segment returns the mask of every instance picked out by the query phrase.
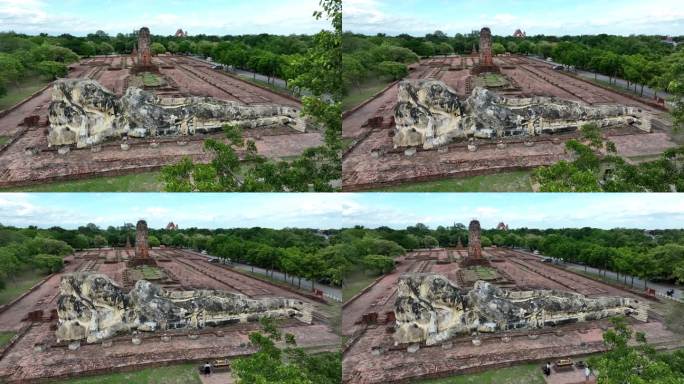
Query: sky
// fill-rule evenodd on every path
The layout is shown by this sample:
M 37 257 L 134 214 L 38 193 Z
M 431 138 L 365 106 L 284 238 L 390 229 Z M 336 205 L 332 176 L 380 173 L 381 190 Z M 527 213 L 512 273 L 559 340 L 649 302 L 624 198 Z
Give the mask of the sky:
M 421 222 L 434 229 L 439 225 L 466 224 L 477 217 L 484 228 L 492 228 L 502 221 L 512 228 L 565 228 L 572 227 L 665 229 L 684 227 L 684 199 L 678 194 L 549 194 L 487 193 L 467 194 L 415 193 L 255 194 L 239 193 L 235 194 L 93 193 L 2 193 L 0 197 L 0 224 L 21 227 L 35 225 L 42 228 L 57 226 L 70 229 L 93 222 L 103 228 L 146 219 L 151 228 L 161 228 L 171 221 L 183 228 L 195 227 L 206 228 L 265 227 L 277 229 L 287 227 L 330 229 L 361 225 L 371 228 L 386 226 L 399 229 Z
M 380 33 L 395 35 L 403 33 L 420 36 L 440 30 L 451 36 L 457 33 L 468 33 L 488 25 L 495 35 L 511 35 L 518 27 L 529 35 L 543 34 L 548 35 L 614 34 L 623 35 L 637 34 L 684 35 L 684 2 L 680 0 L 472 0 L 343 0 L 344 10 L 344 30 L 373 35 Z
M 47 33 L 53 35 L 69 33 L 78 37 L 101 30 L 113 35 L 120 33 L 129 33 L 144 26 L 150 27 L 152 34 L 165 35 L 173 34 L 180 28 L 189 31 L 190 35 L 202 34 L 213 35 L 228 35 L 265 33 L 282 35 L 297 34 L 313 34 L 328 28 L 329 23 L 325 20 L 316 21 L 312 16 L 314 11 L 319 10 L 318 0 L 0 0 L 0 31 L 12 31 L 29 34 Z

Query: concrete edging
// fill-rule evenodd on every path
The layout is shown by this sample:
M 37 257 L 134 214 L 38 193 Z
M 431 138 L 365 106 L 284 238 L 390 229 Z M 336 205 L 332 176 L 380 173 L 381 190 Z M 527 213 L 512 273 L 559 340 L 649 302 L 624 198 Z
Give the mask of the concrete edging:
M 348 300 L 343 302 L 342 307 L 343 308 L 350 304 L 354 301 L 359 297 L 367 292 L 375 286 L 378 282 L 389 275 L 384 274 L 383 275 L 374 280 L 373 282 L 364 288 L 363 289 Z M 344 301 L 344 296 L 343 299 Z
M 19 107 L 36 97 L 40 94 L 42 93 L 50 87 L 51 87 L 54 81 L 52 81 L 39 90 L 35 92 L 29 96 L 18 103 L 4 110 L 0 111 L 0 118 L 5 116 Z
M 41 286 L 49 279 L 55 275 L 55 273 L 51 273 L 35 284 L 25 292 L 8 303 L 0 306 L 0 313 L 4 312 L 19 301 L 28 295 L 36 290 Z
M 386 87 L 376 93 L 372 96 L 353 108 L 342 113 L 342 119 L 344 119 L 369 103 L 374 100 L 387 91 L 392 87 L 400 82 L 402 80 L 396 80 L 387 85 Z

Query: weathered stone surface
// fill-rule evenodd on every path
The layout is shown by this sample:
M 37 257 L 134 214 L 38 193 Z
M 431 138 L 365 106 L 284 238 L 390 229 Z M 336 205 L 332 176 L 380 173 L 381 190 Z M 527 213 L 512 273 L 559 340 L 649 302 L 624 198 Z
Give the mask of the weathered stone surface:
M 148 230 L 147 224 L 145 220 L 139 220 L 136 225 L 136 230 L 135 253 L 135 257 L 140 258 L 149 258 Z
M 295 108 L 272 104 L 248 105 L 206 97 L 168 98 L 161 98 L 150 92 L 134 87 L 129 87 L 121 98 L 107 90 L 94 80 L 74 79 L 61 79 L 54 83 L 49 113 L 50 127 L 48 137 L 48 146 L 75 145 L 80 148 L 100 143 L 109 139 L 127 136 L 136 137 L 161 136 L 181 136 L 218 131 L 226 124 L 239 126 L 245 128 L 256 128 L 274 126 L 287 126 L 302 132 L 306 130 L 306 122 Z
M 475 259 L 482 259 L 482 253 L 480 237 L 481 228 L 478 220 L 472 220 L 469 225 L 468 239 L 468 257 Z
M 296 299 L 278 298 L 251 299 L 241 294 L 208 290 L 184 291 L 169 291 L 144 280 L 139 280 L 130 292 L 126 293 L 105 275 L 90 273 L 76 273 L 63 276 L 60 285 L 60 295 L 58 301 L 59 326 L 56 332 L 57 340 L 77 340 L 86 339 L 88 343 L 105 339 L 119 333 L 134 331 L 152 331 L 183 328 L 195 329 L 241 322 L 255 321 L 262 317 L 287 318 L 293 317 L 310 324 L 312 320 L 312 305 Z
M 599 319 L 619 315 L 629 315 L 643 321 L 647 320 L 648 304 L 632 298 L 610 297 L 588 298 L 580 294 L 547 290 L 513 291 L 502 289 L 483 281 L 478 281 L 471 291 L 462 291 L 442 275 L 431 273 L 405 274 L 399 278 L 397 297 L 395 304 L 396 324 L 395 340 L 399 343 L 417 343 L 424 342 L 428 345 L 438 344 L 456 335 L 468 334 L 472 332 L 495 332 L 516 329 L 533 329 L 551 326 Z
M 492 139 L 513 136 L 536 136 L 541 134 L 572 131 L 587 123 L 595 123 L 600 127 L 633 124 L 646 131 L 651 129 L 651 116 L 646 112 L 635 107 L 616 105 L 589 106 L 583 103 L 550 97 L 516 98 L 508 98 L 500 96 L 484 88 L 476 87 L 465 101 L 460 101 L 455 91 L 442 82 L 434 80 L 406 80 L 399 83 L 398 103 L 395 110 L 396 133 L 394 137 L 394 145 L 398 147 L 422 145 L 426 149 L 442 146 L 455 139 L 472 137 L 487 139 Z

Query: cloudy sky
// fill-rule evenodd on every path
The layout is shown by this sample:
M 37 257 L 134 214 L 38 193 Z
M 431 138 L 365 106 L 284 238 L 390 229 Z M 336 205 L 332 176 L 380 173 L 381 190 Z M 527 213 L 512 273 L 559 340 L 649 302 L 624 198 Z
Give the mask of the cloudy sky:
M 387 226 L 401 228 L 421 222 L 431 227 L 469 221 L 477 217 L 485 228 L 495 227 L 498 222 L 503 221 L 513 227 L 550 228 L 591 226 L 601 228 L 623 227 L 653 229 L 666 228 L 681 228 L 684 221 L 684 200 L 677 194 L 471 194 L 409 193 L 301 194 L 100 194 L 39 193 L 23 194 L 2 193 L 0 197 L 0 223 L 4 225 L 75 228 L 91 222 L 103 227 L 146 219 L 152 228 L 161 228 L 171 220 L 183 228 L 194 227 L 212 228 L 247 227 L 257 226 L 276 228 L 290 227 L 335 228 L 363 225 L 369 227 Z
M 450 35 L 478 30 L 484 26 L 489 26 L 495 35 L 510 35 L 518 28 L 526 31 L 528 35 L 544 34 L 549 35 L 572 35 L 605 33 L 622 35 L 641 34 L 684 35 L 684 2 L 680 0 L 481 0 L 344 0 L 344 30 L 368 34 L 384 33 L 392 35 L 404 33 L 421 36 L 439 29 Z
M 313 12 L 319 9 L 318 0 L 52 0 L 0 0 L 0 31 L 12 31 L 30 34 L 46 33 L 53 34 L 68 33 L 79 36 L 101 30 L 110 34 L 129 33 L 143 26 L 148 26 L 154 34 L 167 35 L 174 34 L 178 28 L 188 30 L 190 35 L 199 34 L 221 35 L 236 34 L 251 34 L 266 33 L 283 35 L 296 34 L 313 34 L 329 26 L 325 20 L 317 21 L 312 17 Z

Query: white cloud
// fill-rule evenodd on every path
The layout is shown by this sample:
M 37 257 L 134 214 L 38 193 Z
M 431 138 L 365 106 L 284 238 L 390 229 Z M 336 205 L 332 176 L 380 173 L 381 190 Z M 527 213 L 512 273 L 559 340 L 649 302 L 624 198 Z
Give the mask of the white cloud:
M 128 10 L 125 3 L 112 2 L 108 4 L 103 4 L 102 8 L 112 10 L 96 17 L 78 13 L 76 8 L 66 13 L 48 12 L 48 4 L 41 0 L 0 0 L 0 31 L 13 30 L 17 32 L 32 34 L 43 33 L 56 34 L 69 33 L 75 35 L 82 35 L 100 30 L 113 34 L 120 33 L 128 33 L 147 25 L 153 33 L 165 35 L 174 34 L 178 27 L 190 31 L 190 34 L 251 34 L 266 33 L 286 35 L 293 33 L 311 34 L 330 27 L 327 20 L 316 20 L 312 17 L 313 11 L 320 9 L 316 0 L 294 0 L 282 1 L 278 6 L 260 7 L 257 1 L 246 5 L 226 3 L 225 7 L 216 6 L 209 11 L 197 11 L 185 13 L 173 13 L 173 6 L 186 2 L 170 2 L 164 12 L 139 14 Z
M 392 35 L 407 33 L 419 36 L 438 30 L 443 30 L 449 35 L 477 30 L 484 26 L 489 26 L 494 34 L 508 35 L 518 28 L 525 30 L 530 34 L 590 34 L 607 33 L 627 35 L 632 34 L 662 34 L 679 35 L 684 34 L 684 9 L 680 0 L 652 0 L 647 2 L 632 0 L 616 2 L 609 12 L 596 12 L 596 7 L 605 3 L 595 2 L 578 2 L 572 11 L 561 12 L 551 5 L 519 14 L 508 12 L 504 5 L 480 9 L 464 5 L 460 9 L 461 13 L 455 11 L 448 3 L 438 7 L 430 5 L 435 11 L 435 15 L 419 18 L 411 14 L 395 12 L 392 2 L 376 0 L 345 0 L 344 27 L 346 31 L 369 34 L 384 33 Z M 428 9 L 422 2 L 413 2 L 417 8 Z M 448 14 L 454 17 L 444 17 Z

